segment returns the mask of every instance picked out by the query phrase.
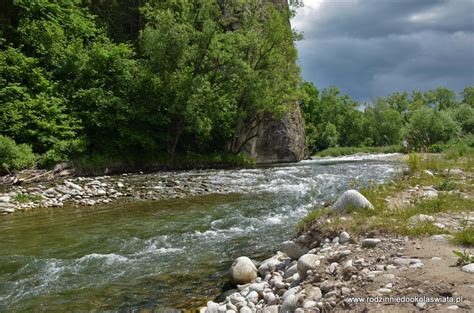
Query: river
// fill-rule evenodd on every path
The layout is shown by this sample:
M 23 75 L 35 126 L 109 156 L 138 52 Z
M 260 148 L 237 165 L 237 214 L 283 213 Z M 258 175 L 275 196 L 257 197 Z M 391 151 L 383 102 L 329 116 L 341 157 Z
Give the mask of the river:
M 230 186 L 232 192 L 160 201 L 146 201 L 89 207 L 68 207 L 52 209 L 39 209 L 0 217 L 0 311 L 47 311 L 54 312 L 104 310 L 158 310 L 168 308 L 182 309 L 196 307 L 217 296 L 226 280 L 226 273 L 234 258 L 245 255 L 258 260 L 270 255 L 282 241 L 294 234 L 296 224 L 316 204 L 323 200 L 334 199 L 341 192 L 354 185 L 364 185 L 370 182 L 380 183 L 392 178 L 398 170 L 398 163 L 370 157 L 365 159 L 350 158 L 305 161 L 298 163 L 245 169 L 188 171 L 173 174 L 202 178 L 213 184 Z

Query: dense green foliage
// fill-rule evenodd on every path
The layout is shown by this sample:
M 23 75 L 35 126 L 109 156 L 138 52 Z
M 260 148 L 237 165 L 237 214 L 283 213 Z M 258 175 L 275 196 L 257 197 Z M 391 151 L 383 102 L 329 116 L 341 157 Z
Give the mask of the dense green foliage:
M 258 125 L 266 114 L 278 116 L 287 112 L 299 97 L 299 71 L 296 65 L 296 50 L 293 43 L 297 36 L 290 28 L 288 21 L 292 12 L 286 7 L 258 1 L 172 0 L 136 0 L 132 1 L 72 0 L 61 1 L 51 0 L 9 0 L 1 4 L 0 21 L 0 133 L 10 137 L 20 144 L 30 144 L 42 165 L 49 165 L 62 160 L 89 155 L 143 159 L 156 155 L 223 152 L 240 153 L 245 142 L 252 134 L 243 131 L 251 125 Z
M 315 152 L 330 148 L 327 153 L 334 154 L 345 154 L 350 151 L 378 151 L 369 147 L 394 147 L 387 150 L 400 151 L 404 140 L 409 150 L 425 150 L 435 152 L 439 152 L 450 146 L 446 143 L 461 140 L 469 144 L 474 127 L 474 87 L 466 87 L 459 97 L 452 91 L 442 87 L 426 92 L 400 93 L 396 92 L 384 98 L 380 97 L 369 103 L 361 104 L 351 99 L 346 95 L 341 95 L 337 88 L 331 87 L 320 92 L 314 85 L 305 81 L 300 88 L 306 93 L 300 104 L 306 124 L 306 134 L 310 151 Z M 334 147 L 362 147 L 359 149 L 340 149 Z
M 0 135 L 0 173 L 9 172 L 13 170 L 16 170 L 31 166 L 35 163 L 35 156 L 32 151 L 31 147 L 25 144 L 17 145 L 13 139 Z
M 134 163 L 145 160 L 178 159 L 182 156 L 240 154 L 249 140 L 255 137 L 255 131 L 268 115 L 284 116 L 299 100 L 305 120 L 308 143 L 312 152 L 334 147 L 360 146 L 367 147 L 400 145 L 403 139 L 407 141 L 412 149 L 427 147 L 432 150 L 442 149 L 447 141 L 471 134 L 474 128 L 474 87 L 467 87 L 459 96 L 444 87 L 426 92 L 396 93 L 363 105 L 333 87 L 320 91 L 310 83 L 301 84 L 294 41 L 300 36 L 291 30 L 288 22 L 293 12 L 279 1 L 153 0 L 9 0 L 0 2 L 0 135 L 7 136 L 12 158 L 23 150 L 27 162 L 4 162 L 3 169 L 12 170 L 33 164 L 30 151 L 24 144 L 31 146 L 40 166 L 50 166 L 60 161 L 75 159 L 121 160 Z M 302 1 L 289 1 L 293 8 Z

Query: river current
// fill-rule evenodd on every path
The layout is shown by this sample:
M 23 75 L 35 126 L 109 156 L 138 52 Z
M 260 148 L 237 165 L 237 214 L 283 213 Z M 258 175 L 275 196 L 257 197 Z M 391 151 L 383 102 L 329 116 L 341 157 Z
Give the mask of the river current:
M 345 158 L 305 161 L 299 163 L 235 170 L 209 170 L 178 172 L 171 175 L 201 177 L 210 184 L 230 186 L 231 191 L 203 196 L 159 201 L 127 203 L 89 207 L 70 207 L 34 210 L 0 217 L 0 311 L 48 311 L 52 312 L 106 310 L 157 310 L 169 308 L 182 309 L 197 307 L 218 296 L 226 279 L 226 273 L 234 258 L 244 255 L 259 260 L 274 252 L 280 243 L 295 233 L 295 224 L 323 200 L 334 200 L 339 193 L 351 187 L 383 182 L 394 177 L 400 165 L 375 156 L 363 158 Z

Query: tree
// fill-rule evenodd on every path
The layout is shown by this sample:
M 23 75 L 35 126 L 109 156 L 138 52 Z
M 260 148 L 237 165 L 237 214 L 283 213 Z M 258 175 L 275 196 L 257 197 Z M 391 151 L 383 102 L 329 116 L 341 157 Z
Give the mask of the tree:
M 449 112 L 433 110 L 428 108 L 423 108 L 414 112 L 407 127 L 407 136 L 410 146 L 417 148 L 424 146 L 428 146 L 432 144 L 445 142 L 451 139 L 457 138 L 461 133 L 461 129 Z
M 381 146 L 399 144 L 401 137 L 401 130 L 403 126 L 402 117 L 398 110 L 392 109 L 390 104 L 383 98 L 376 98 L 373 103 L 366 108 L 365 116 L 370 124 L 370 131 L 372 138 L 372 143 L 377 146 Z
M 26 56 L 17 49 L 9 47 L 0 52 L 0 132 L 12 138 L 19 143 L 28 143 L 32 145 L 35 152 L 42 153 L 54 148 L 59 142 L 72 140 L 79 129 L 77 121 L 66 114 L 65 100 L 56 91 L 56 84 L 48 78 L 48 73 L 40 67 L 37 59 Z

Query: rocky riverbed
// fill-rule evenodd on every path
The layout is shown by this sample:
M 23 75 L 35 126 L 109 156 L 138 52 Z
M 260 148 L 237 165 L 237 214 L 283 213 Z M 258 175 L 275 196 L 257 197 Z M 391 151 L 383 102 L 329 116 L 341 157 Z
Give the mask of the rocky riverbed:
M 409 312 L 426 310 L 439 312 L 454 311 L 470 311 L 474 304 L 474 263 L 458 266 L 459 261 L 452 251 L 459 248 L 448 242 L 449 235 L 435 235 L 429 238 L 412 238 L 373 232 L 364 237 L 353 236 L 342 229 L 335 231 L 321 226 L 332 221 L 324 218 L 318 220 L 311 228 L 298 236 L 281 244 L 278 253 L 262 262 L 253 262 L 245 257 L 238 258 L 232 265 L 230 272 L 231 281 L 237 284 L 237 290 L 230 292 L 223 302 L 218 303 L 211 301 L 200 311 L 209 313 L 258 312 L 271 313 L 353 311 Z M 474 212 L 459 212 L 455 214 L 444 213 L 437 216 L 419 215 L 410 217 L 409 222 L 430 220 L 452 231 L 462 228 L 464 222 L 474 224 Z M 348 191 L 342 195 L 338 201 L 339 211 L 345 207 L 358 208 L 372 206 L 363 196 L 355 191 Z M 405 299 L 404 303 L 383 301 L 362 303 L 356 302 L 369 297 L 382 299 L 386 297 Z
M 215 193 L 225 193 L 239 191 L 233 185 L 232 189 L 228 185 L 207 179 L 205 171 L 198 171 L 193 174 L 189 175 L 184 172 L 174 172 L 151 174 L 124 174 L 117 176 L 78 177 L 54 181 L 49 183 L 6 187 L 0 193 L 0 213 L 7 214 L 17 211 L 23 211 L 41 207 L 61 207 L 68 204 L 72 205 L 87 206 L 117 202 L 128 202 L 142 200 L 158 200 L 174 198 L 178 198 Z
M 259 276 L 251 283 L 238 285 L 238 291 L 229 295 L 223 303 L 209 302 L 204 312 L 275 312 L 325 312 L 343 310 L 361 310 L 365 309 L 405 312 L 416 310 L 426 310 L 444 312 L 451 310 L 469 311 L 473 305 L 474 278 L 472 264 L 460 268 L 456 266 L 456 257 L 451 253 L 452 246 L 442 237 L 437 236 L 427 239 L 418 240 L 385 236 L 374 238 L 353 238 L 345 231 L 332 238 L 324 238 L 317 247 L 308 251 L 292 241 L 283 243 L 280 252 L 261 263 L 256 271 Z M 378 297 L 376 296 L 421 297 L 435 298 L 444 297 L 452 298 L 451 303 L 430 303 L 420 300 L 402 304 L 398 303 L 354 303 L 353 297 Z

